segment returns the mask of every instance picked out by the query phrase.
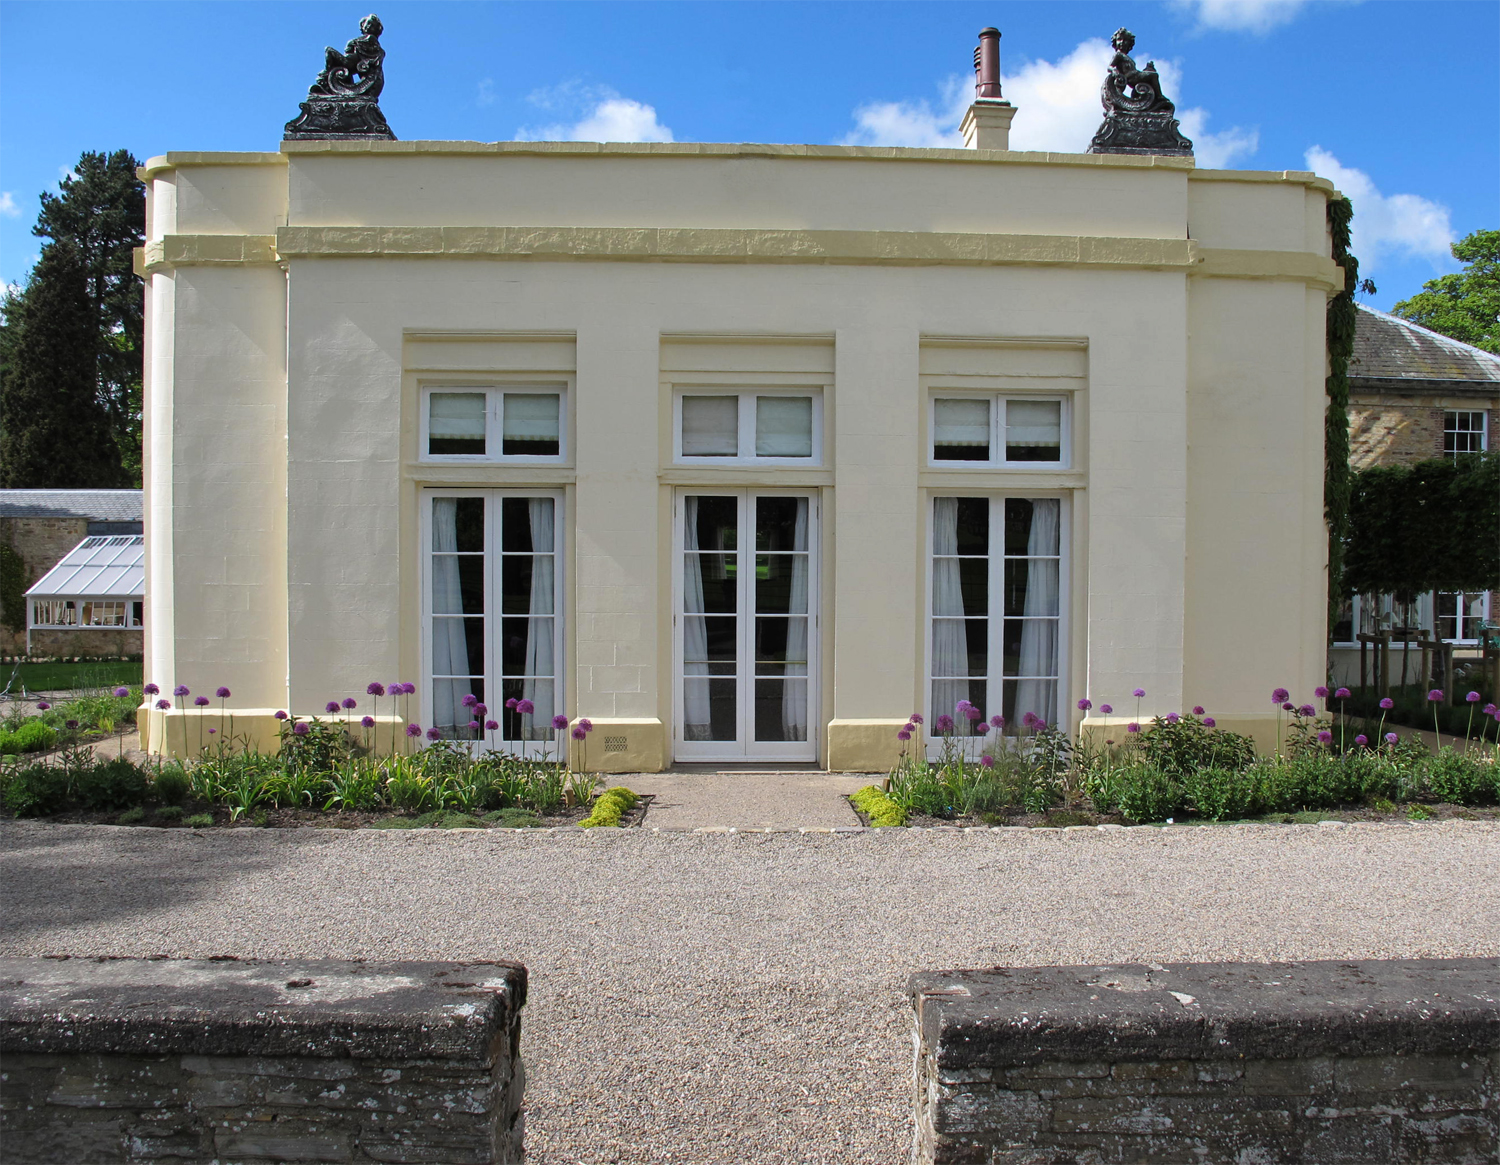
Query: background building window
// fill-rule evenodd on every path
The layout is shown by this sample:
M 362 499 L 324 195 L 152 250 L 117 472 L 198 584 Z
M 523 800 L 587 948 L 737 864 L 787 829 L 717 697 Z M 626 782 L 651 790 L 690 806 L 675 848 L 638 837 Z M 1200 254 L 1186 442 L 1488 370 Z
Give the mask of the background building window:
M 1446 410 L 1444 414 L 1444 454 L 1450 456 L 1485 451 L 1487 447 L 1487 412 L 1483 410 Z
M 1024 465 L 1028 467 L 1062 467 L 1065 463 L 1066 403 L 1060 398 L 1024 398 L 1001 396 L 933 397 L 931 460 L 936 463 L 967 462 L 994 465 Z

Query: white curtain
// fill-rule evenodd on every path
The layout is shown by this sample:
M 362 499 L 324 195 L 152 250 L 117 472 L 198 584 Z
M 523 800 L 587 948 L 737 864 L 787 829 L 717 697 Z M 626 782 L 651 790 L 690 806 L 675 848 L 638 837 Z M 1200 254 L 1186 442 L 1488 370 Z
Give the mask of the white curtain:
M 1058 554 L 1059 548 L 1060 500 L 1037 499 L 1032 502 L 1032 519 L 1027 548 L 1028 568 L 1019 659 L 1019 675 L 1034 677 L 1055 677 L 1057 673 L 1057 620 L 1043 616 L 1057 616 L 1059 609 L 1059 563 L 1056 558 L 1042 557 Z M 1056 685 L 1052 679 L 1023 679 L 1018 684 L 1014 716 L 1019 719 L 1028 711 L 1050 723 L 1057 719 L 1054 695 Z
M 434 676 L 471 674 L 473 670 L 469 659 L 463 619 L 438 617 L 445 614 L 460 615 L 463 610 L 457 551 L 457 498 L 435 498 L 433 504 L 432 608 L 433 613 L 432 672 Z M 447 730 L 457 723 L 462 697 L 471 691 L 470 681 L 437 679 L 434 683 L 434 725 Z
M 934 442 L 935 446 L 976 446 L 988 448 L 990 444 L 989 400 L 984 399 L 939 399 L 935 401 Z
M 756 400 L 756 455 L 768 457 L 810 457 L 812 453 L 812 397 L 759 396 Z
M 681 437 L 681 448 L 683 456 L 736 456 L 738 452 L 738 417 L 739 397 L 731 395 L 719 396 L 684 396 L 681 401 L 682 428 Z
M 934 502 L 933 565 L 933 635 L 931 673 L 934 677 L 956 677 L 970 674 L 964 621 L 960 618 L 964 613 L 958 558 L 948 557 L 957 554 L 958 498 L 940 496 Z M 968 680 L 935 680 L 933 686 L 932 715 L 951 714 L 957 701 L 968 694 Z
M 706 661 L 707 651 L 706 621 L 701 617 L 705 607 L 703 590 L 702 565 L 698 535 L 698 497 L 684 497 L 684 613 L 683 628 L 684 694 L 683 708 L 685 740 L 708 740 L 711 735 L 711 719 L 708 681 L 692 677 L 707 677 L 711 672 Z
M 551 721 L 554 714 L 554 691 L 555 677 L 554 658 L 555 638 L 554 589 L 555 535 L 554 498 L 529 498 L 528 505 L 533 555 L 525 663 L 526 678 L 523 682 L 523 696 L 535 705 L 530 725 L 523 727 L 523 736 L 530 739 L 548 738 L 551 733 Z
M 788 623 L 782 715 L 783 741 L 803 741 L 807 739 L 808 685 L 805 679 L 799 681 L 792 677 L 807 677 L 808 639 L 809 559 L 810 555 L 808 539 L 809 507 L 808 498 L 798 498 L 793 543 L 792 568 L 788 609 L 792 613 Z

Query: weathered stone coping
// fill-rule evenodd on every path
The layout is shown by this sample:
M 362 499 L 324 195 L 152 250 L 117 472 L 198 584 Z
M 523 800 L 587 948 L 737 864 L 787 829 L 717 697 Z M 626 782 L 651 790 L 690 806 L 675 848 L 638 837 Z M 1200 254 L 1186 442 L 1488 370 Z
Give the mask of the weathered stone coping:
M 938 1071 L 1025 1066 L 1060 1061 L 1292 1059 L 1327 1055 L 1360 1056 L 1436 1054 L 1500 1050 L 1500 958 L 1471 959 L 1143 965 L 1022 968 L 917 973 L 908 981 L 922 1045 L 935 1054 Z
M 521 965 L 502 962 L 372 962 L 333 960 L 266 961 L 229 959 L 0 958 L 0 1053 L 313 1057 L 396 1060 L 446 1060 L 481 1066 L 493 1057 L 492 1041 L 507 1033 L 527 994 L 527 973 Z

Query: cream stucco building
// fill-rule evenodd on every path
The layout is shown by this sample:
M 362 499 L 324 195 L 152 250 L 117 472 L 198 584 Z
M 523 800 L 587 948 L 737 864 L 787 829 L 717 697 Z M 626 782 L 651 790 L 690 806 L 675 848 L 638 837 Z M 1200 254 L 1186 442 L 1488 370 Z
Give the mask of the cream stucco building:
M 376 681 L 413 680 L 410 720 L 464 736 L 463 695 L 531 700 L 532 715 L 504 714 L 495 747 L 535 749 L 554 711 L 594 721 L 583 764 L 608 771 L 653 770 L 677 761 L 819 763 L 834 769 L 884 769 L 910 712 L 944 713 L 960 695 L 1015 722 L 1029 711 L 1065 725 L 1114 725 L 1141 716 L 1205 705 L 1222 726 L 1266 734 L 1274 686 L 1308 696 L 1325 674 L 1326 538 L 1322 506 L 1326 299 L 1342 286 L 1325 219 L 1331 184 L 1311 174 L 1198 170 L 1190 158 L 807 146 L 284 142 L 279 153 L 172 153 L 149 163 L 146 425 L 147 678 L 162 686 L 231 687 L 239 730 L 272 741 L 275 709 L 310 715 Z M 152 747 L 183 739 L 152 712 Z

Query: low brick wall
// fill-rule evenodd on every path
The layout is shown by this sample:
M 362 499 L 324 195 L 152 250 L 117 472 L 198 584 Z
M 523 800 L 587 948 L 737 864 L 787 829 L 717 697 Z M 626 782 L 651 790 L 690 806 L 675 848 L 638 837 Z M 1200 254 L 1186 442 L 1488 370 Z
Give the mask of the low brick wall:
M 917 974 L 909 984 L 916 1017 L 916 1162 L 1042 1163 L 1229 1162 L 1460 1162 L 1489 1165 L 1500 1159 L 1500 959 L 1012 968 Z
M 523 1160 L 520 1012 L 526 992 L 526 969 L 508 963 L 76 959 L 0 959 L 0 1133 L 6 1165 L 39 1162 L 389 1162 L 482 1165 Z

